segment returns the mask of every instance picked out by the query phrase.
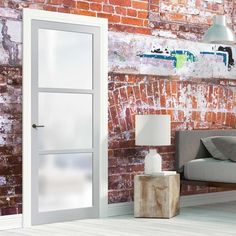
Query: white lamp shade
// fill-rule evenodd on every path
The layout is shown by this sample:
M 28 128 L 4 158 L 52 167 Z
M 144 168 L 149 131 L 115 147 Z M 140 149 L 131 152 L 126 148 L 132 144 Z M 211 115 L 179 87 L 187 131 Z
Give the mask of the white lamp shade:
M 161 146 L 170 145 L 171 143 L 171 132 L 170 115 L 136 115 L 135 120 L 135 143 L 136 145 L 147 146 Z
M 213 24 L 205 33 L 203 37 L 203 42 L 209 43 L 222 44 L 235 44 L 236 42 L 236 37 L 233 31 L 227 25 L 226 20 L 226 16 L 222 15 L 218 15 L 213 17 Z

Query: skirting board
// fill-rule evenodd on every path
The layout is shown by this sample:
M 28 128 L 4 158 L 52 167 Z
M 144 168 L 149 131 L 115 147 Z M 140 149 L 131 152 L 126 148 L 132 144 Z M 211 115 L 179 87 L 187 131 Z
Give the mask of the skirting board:
M 218 192 L 202 194 L 192 195 L 185 196 L 181 196 L 180 201 L 180 207 L 196 206 L 201 205 L 212 204 L 216 203 L 229 202 L 236 201 L 236 191 L 225 191 L 223 192 Z
M 17 228 L 21 228 L 22 226 L 22 214 L 13 214 L 15 215 L 0 216 L 0 230 L 4 230 Z M 1 236 L 1 231 L 0 234 Z
M 180 199 L 180 207 L 184 207 L 202 205 L 218 203 L 236 201 L 236 191 L 225 191 L 223 192 L 218 192 L 212 193 L 200 194 L 185 196 L 181 196 Z M 108 204 L 108 215 L 109 217 L 121 215 L 133 214 L 134 208 L 133 202 L 128 202 L 124 203 Z

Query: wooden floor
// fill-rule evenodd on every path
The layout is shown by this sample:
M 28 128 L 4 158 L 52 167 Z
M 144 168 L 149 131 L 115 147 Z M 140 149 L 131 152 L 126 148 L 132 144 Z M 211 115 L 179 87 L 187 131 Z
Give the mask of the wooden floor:
M 149 219 L 133 218 L 133 216 L 123 216 L 107 218 L 103 219 L 83 220 L 64 223 L 60 223 L 33 227 L 25 229 L 17 229 L 5 231 L 0 231 L 0 236 L 55 236 L 123 236 L 190 236 L 227 236 L 229 235 L 236 236 L 236 202 L 232 202 L 230 203 L 224 203 L 194 207 L 182 208 L 180 215 L 169 220 L 163 219 Z

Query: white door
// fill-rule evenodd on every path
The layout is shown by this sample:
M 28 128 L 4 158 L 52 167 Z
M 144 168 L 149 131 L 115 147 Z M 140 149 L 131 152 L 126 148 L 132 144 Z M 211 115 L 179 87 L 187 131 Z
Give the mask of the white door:
M 101 124 L 103 119 L 104 99 L 101 83 L 103 79 L 101 71 L 103 67 L 102 54 L 102 28 L 97 26 L 76 22 L 71 23 L 57 20 L 57 13 L 45 13 L 56 16 L 53 20 L 35 17 L 35 12 L 33 18 L 27 18 L 28 10 L 24 15 L 24 22 L 30 20 L 30 32 L 23 37 L 30 37 L 30 46 L 31 102 L 31 123 L 24 122 L 24 126 L 30 126 L 31 145 L 31 154 L 24 158 L 24 162 L 30 161 L 30 166 L 28 162 L 24 167 L 30 172 L 30 206 L 25 207 L 30 209 L 30 225 L 85 218 L 99 217 L 100 195 L 100 174 L 101 154 L 106 152 L 101 133 L 107 130 L 101 130 Z M 24 59 L 24 68 L 28 70 L 25 65 L 26 61 Z M 65 18 L 66 14 L 58 14 Z M 28 97 L 24 96 L 23 106 L 26 98 Z M 24 150 L 30 147 L 24 146 Z M 25 131 L 30 132 L 26 127 Z

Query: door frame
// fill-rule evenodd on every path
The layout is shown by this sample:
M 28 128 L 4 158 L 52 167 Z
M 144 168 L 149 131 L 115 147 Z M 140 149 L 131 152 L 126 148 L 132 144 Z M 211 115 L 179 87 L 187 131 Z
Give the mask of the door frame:
M 101 52 L 100 59 L 101 63 L 100 76 L 101 79 L 100 84 L 100 107 L 99 142 L 100 146 L 99 157 L 99 163 L 99 217 L 107 217 L 108 199 L 108 79 L 107 81 L 108 73 L 108 23 L 107 19 L 92 17 L 69 14 L 31 9 L 23 9 L 23 103 L 23 154 L 22 152 L 23 158 L 23 227 L 27 227 L 32 225 L 31 218 L 31 158 L 32 154 L 31 145 L 31 128 L 32 121 L 31 114 L 32 111 L 31 106 L 32 100 L 31 93 L 32 91 L 31 80 L 31 24 L 32 20 L 38 20 L 56 22 L 74 24 L 78 24 L 97 27 L 100 29 L 100 42 Z

